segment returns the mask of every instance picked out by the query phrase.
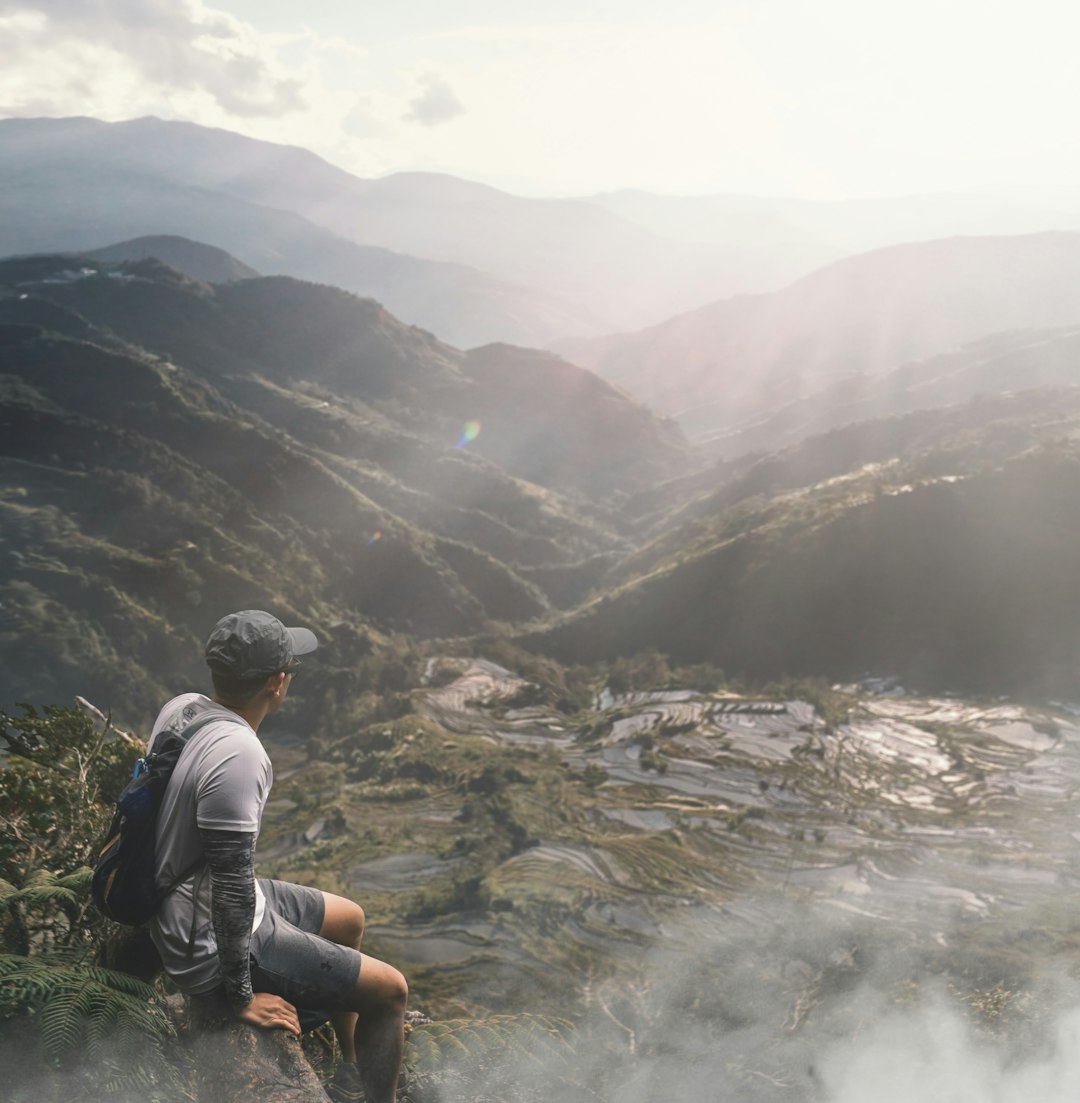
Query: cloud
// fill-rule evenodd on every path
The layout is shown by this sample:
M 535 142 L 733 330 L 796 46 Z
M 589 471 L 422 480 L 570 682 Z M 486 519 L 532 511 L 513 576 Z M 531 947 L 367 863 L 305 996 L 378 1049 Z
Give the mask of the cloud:
M 271 43 L 232 15 L 205 7 L 197 0 L 0 0 L 0 31 L 3 37 L 3 74 L 0 78 L 0 113 L 27 115 L 51 103 L 55 114 L 70 112 L 77 103 L 84 113 L 112 114 L 118 102 L 136 100 L 142 106 L 150 94 L 166 102 L 172 97 L 196 94 L 206 97 L 223 112 L 242 118 L 279 117 L 304 109 L 301 79 L 278 63 Z
M 341 127 L 344 134 L 354 138 L 382 138 L 390 135 L 390 129 L 380 118 L 371 97 L 364 96 L 358 99 L 350 111 L 342 118 Z
M 465 113 L 465 108 L 447 82 L 436 75 L 429 73 L 420 78 L 422 91 L 409 103 L 410 111 L 403 117 L 429 127 L 441 125 Z

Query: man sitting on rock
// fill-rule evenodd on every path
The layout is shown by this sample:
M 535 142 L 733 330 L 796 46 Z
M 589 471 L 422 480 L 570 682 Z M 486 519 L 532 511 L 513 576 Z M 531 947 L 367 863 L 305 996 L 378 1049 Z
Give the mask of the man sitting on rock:
M 354 902 L 319 890 L 254 876 L 255 845 L 273 777 L 271 762 L 256 733 L 262 721 L 281 706 L 299 664 L 297 657 L 315 651 L 318 640 L 308 628 L 288 628 L 266 611 L 248 610 L 225 616 L 214 628 L 204 649 L 214 688 L 213 699 L 197 693 L 184 693 L 165 704 L 155 723 L 150 747 L 162 732 L 177 732 L 211 712 L 221 717 L 196 730 L 179 759 L 159 812 L 156 841 L 157 887 L 168 894 L 151 923 L 151 934 L 168 973 L 182 991 L 194 995 L 214 993 L 227 1000 L 238 1018 L 259 1028 L 282 1028 L 298 1035 L 331 1018 L 344 1055 L 330 1091 L 339 1100 L 366 1098 L 367 1103 L 393 1103 L 402 1056 L 407 984 L 400 971 L 360 951 L 365 912 Z

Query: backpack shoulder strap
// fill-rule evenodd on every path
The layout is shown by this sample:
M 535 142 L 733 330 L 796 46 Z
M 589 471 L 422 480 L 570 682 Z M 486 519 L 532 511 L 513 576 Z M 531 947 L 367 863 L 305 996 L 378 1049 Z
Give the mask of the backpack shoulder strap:
M 160 745 L 154 753 L 161 753 L 164 749 L 165 744 L 170 740 L 174 740 L 174 747 L 178 745 L 182 750 L 197 732 L 211 723 L 218 721 L 229 722 L 230 718 L 222 712 L 211 711 L 190 722 L 178 731 L 165 731 L 161 733 L 155 733 L 151 738 L 151 744 L 161 736 Z
M 204 727 L 215 721 L 222 721 L 229 722 L 229 718 L 221 713 L 210 712 L 190 722 L 178 733 L 169 733 L 180 742 L 180 753 L 177 757 L 177 764 L 184 750 L 194 735 Z M 170 883 L 160 894 L 160 900 L 165 898 L 203 866 L 205 861 L 201 855 L 196 861 Z
M 212 711 L 188 723 L 177 735 L 185 746 L 198 731 L 212 723 L 218 721 L 229 722 L 229 717 L 221 713 Z

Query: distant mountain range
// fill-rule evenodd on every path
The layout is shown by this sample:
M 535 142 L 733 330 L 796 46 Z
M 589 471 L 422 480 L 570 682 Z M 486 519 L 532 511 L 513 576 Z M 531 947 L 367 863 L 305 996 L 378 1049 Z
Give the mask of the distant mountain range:
M 421 260 L 347 239 L 311 222 L 294 211 L 261 205 L 218 186 L 222 172 L 237 171 L 261 154 L 263 171 L 287 175 L 289 163 L 301 162 L 301 180 L 320 166 L 329 174 L 352 180 L 310 154 L 185 124 L 144 120 L 130 124 L 107 124 L 88 119 L 0 120 L 0 255 L 69 251 L 88 252 L 133 238 L 166 235 L 180 236 L 224 249 L 245 264 L 265 274 L 284 274 L 336 286 L 375 298 L 397 315 L 462 348 L 497 340 L 538 346 L 566 333 L 596 333 L 608 328 L 584 308 L 556 295 L 515 285 L 464 265 Z
M 864 378 L 879 375 L 916 358 L 936 354 L 1001 330 L 1080 323 L 1080 234 L 1063 232 L 1010 237 L 956 238 L 890 247 L 839 261 L 773 294 L 729 298 L 646 330 L 600 339 L 562 342 L 556 346 L 577 363 L 584 364 L 679 421 L 694 438 L 710 441 L 717 454 L 735 454 L 749 447 L 771 447 L 763 430 L 786 408 L 833 384 L 834 396 L 857 394 Z
M 358 178 L 301 149 L 271 144 L 191 124 L 146 118 L 112 125 L 90 119 L 0 120 L 0 171 L 7 212 L 22 211 L 22 224 L 0 235 L 0 253 L 93 248 L 119 239 L 162 233 L 177 234 L 219 246 L 266 274 L 286 274 L 335 284 L 376 298 L 402 317 L 460 345 L 502 340 L 539 344 L 573 334 L 598 334 L 645 321 L 657 321 L 745 286 L 736 249 L 671 240 L 586 200 L 527 199 L 449 176 L 403 173 L 375 181 Z M 779 281 L 834 255 L 826 250 L 782 272 L 769 260 Z M 471 305 L 464 322 L 454 316 Z M 507 328 L 520 316 L 518 331 Z
M 1052 385 L 1069 386 L 1080 383 L 1080 324 L 1051 330 L 1024 328 L 991 335 L 939 355 L 925 357 L 880 375 L 855 375 L 780 406 L 771 414 L 737 432 L 720 435 L 706 442 L 706 451 L 720 455 L 775 453 L 804 439 L 839 428 L 878 419 L 891 418 L 918 410 L 931 410 L 952 406 L 980 396 L 984 398 Z
M 0 254 L 93 250 L 135 237 L 177 235 L 224 249 L 262 274 L 281 274 L 331 284 L 375 298 L 398 316 L 461 348 L 496 341 L 533 345 L 638 328 L 737 293 L 771 291 L 849 253 L 904 241 L 953 235 L 1027 232 L 1080 226 L 1075 214 L 963 194 L 829 203 L 731 196 L 667 197 L 631 192 L 571 199 L 531 199 L 441 174 L 403 173 L 376 180 L 358 178 L 301 149 L 262 142 L 221 130 L 147 118 L 118 123 L 71 119 L 0 119 Z
M 449 251 L 461 226 L 497 260 L 499 242 L 537 272 L 575 264 L 586 284 L 617 257 L 626 270 L 609 291 L 672 274 L 643 267 L 643 242 L 677 237 L 687 206 L 626 194 L 564 204 L 521 200 L 449 177 L 409 176 L 362 182 L 305 153 L 182 124 L 12 120 L 0 124 L 0 235 L 18 255 L 0 263 L 0 674 L 39 701 L 83 691 L 86 674 L 149 705 L 162 690 L 155 677 L 188 654 L 203 608 L 262 603 L 309 618 L 323 630 L 419 637 L 512 633 L 536 650 L 570 661 L 607 661 L 655 647 L 681 663 L 711 662 L 755 681 L 798 672 L 853 678 L 868 670 L 906 676 L 925 686 L 1007 690 L 1064 685 L 1080 651 L 1069 615 L 1080 570 L 1080 520 L 1072 500 L 1080 459 L 1080 233 L 961 237 L 896 245 L 837 261 L 774 293 L 730 297 L 637 333 L 556 344 L 567 356 L 494 341 L 463 351 L 343 288 L 368 282 L 383 301 L 427 302 L 461 332 L 491 330 L 500 316 L 517 335 L 556 332 L 577 309 L 470 267 L 402 255 L 343 236 L 349 215 L 412 248 L 412 232 Z M 829 234 L 822 209 L 774 202 L 756 208 L 757 226 L 810 256 Z M 570 225 L 597 266 L 589 273 L 561 234 Z M 926 201 L 925 219 L 959 216 L 948 201 Z M 29 241 L 73 238 L 62 253 L 36 253 Z M 899 202 L 885 210 L 899 226 L 919 213 Z M 317 271 L 318 284 L 275 273 Z
M 765 290 L 789 282 L 798 275 L 845 255 L 865 252 L 894 244 L 956 236 L 995 236 L 1080 228 L 1080 218 L 1074 203 L 1034 202 L 970 193 L 942 193 L 893 197 L 831 200 L 735 195 L 669 196 L 627 190 L 592 196 L 590 200 L 634 223 L 673 240 L 716 243 L 745 254 L 746 262 L 783 262 L 770 283 L 755 287 L 749 280 L 735 291 Z

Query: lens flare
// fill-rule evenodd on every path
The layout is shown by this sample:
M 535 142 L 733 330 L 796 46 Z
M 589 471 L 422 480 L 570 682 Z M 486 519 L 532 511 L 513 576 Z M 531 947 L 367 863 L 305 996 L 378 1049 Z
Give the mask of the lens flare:
M 470 443 L 476 440 L 480 433 L 481 429 L 480 421 L 470 420 L 465 423 L 458 441 L 456 447 L 460 449 L 465 447 Z
M 382 539 L 382 534 L 381 530 L 375 532 L 367 542 L 369 546 Z

